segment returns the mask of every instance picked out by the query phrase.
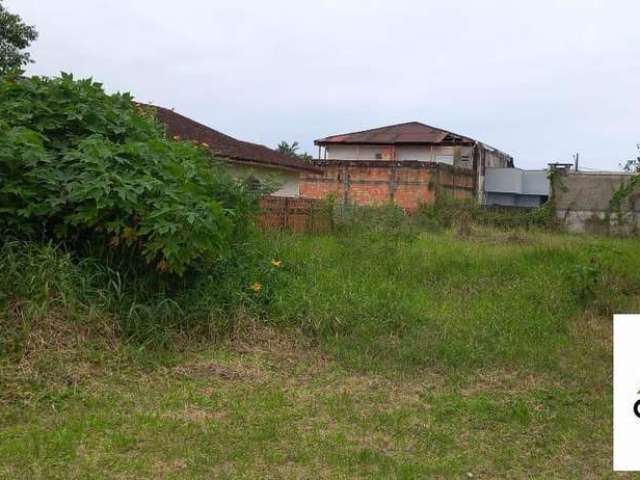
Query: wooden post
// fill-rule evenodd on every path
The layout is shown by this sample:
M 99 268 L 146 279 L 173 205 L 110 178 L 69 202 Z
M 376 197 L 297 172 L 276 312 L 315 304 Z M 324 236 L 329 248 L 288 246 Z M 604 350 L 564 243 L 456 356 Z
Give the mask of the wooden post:
M 284 197 L 284 202 L 283 223 L 283 229 L 289 230 L 288 229 L 289 226 L 288 221 L 289 217 L 288 213 L 289 207 L 289 197 Z
M 435 196 L 435 200 L 433 201 L 437 202 L 442 199 L 439 198 L 441 194 L 442 187 L 441 178 L 441 169 L 440 164 L 436 164 L 436 183 Z
M 349 199 L 349 193 L 348 191 L 350 187 L 349 182 L 349 178 L 348 167 L 344 161 L 342 166 L 343 182 L 343 204 L 345 207 L 348 203 Z
M 456 175 L 455 166 L 452 170 L 452 194 L 454 201 L 456 198 Z
M 389 186 L 389 191 L 390 201 L 393 203 L 395 200 L 395 194 L 397 186 L 397 167 L 398 163 L 394 159 L 393 161 L 390 173 Z

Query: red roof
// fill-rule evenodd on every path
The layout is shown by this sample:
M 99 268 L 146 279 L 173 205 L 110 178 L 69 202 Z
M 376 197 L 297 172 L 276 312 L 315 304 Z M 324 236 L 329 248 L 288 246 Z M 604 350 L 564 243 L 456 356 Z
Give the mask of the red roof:
M 388 126 L 357 132 L 330 136 L 322 139 L 315 140 L 315 145 L 338 144 L 445 144 L 449 143 L 464 144 L 472 144 L 476 142 L 473 139 L 440 129 L 418 122 L 410 122 Z
M 238 140 L 166 108 L 155 106 L 151 106 L 156 112 L 156 118 L 165 125 L 169 136 L 177 136 L 185 140 L 190 140 L 200 143 L 205 143 L 213 154 L 226 159 L 295 170 L 310 171 L 316 173 L 322 171 L 315 166 L 300 159 L 283 154 L 262 145 Z

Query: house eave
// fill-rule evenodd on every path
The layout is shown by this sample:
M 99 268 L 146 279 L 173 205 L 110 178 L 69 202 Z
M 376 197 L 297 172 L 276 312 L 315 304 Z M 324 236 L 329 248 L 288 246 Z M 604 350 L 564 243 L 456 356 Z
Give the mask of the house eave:
M 313 165 L 296 167 L 283 165 L 278 163 L 259 161 L 254 160 L 216 155 L 216 158 L 219 158 L 224 161 L 231 163 L 236 163 L 259 167 L 269 168 L 277 170 L 284 170 L 292 172 L 322 173 L 322 169 Z
M 341 142 L 333 141 L 315 140 L 313 145 L 319 146 L 340 145 L 367 146 L 365 145 L 388 146 L 473 146 L 478 142 L 470 140 L 467 140 L 455 142 L 448 141 L 436 142 L 395 142 L 391 143 L 387 142 Z

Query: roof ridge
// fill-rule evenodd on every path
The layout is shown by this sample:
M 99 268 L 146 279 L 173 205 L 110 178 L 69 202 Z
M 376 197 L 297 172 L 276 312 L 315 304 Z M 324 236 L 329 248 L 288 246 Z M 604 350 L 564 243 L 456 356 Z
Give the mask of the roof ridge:
M 452 135 L 453 135 L 471 140 L 473 140 L 472 138 L 455 132 L 430 125 L 426 124 L 422 122 L 411 122 L 413 123 L 417 123 L 423 126 L 446 133 Z
M 139 103 L 141 105 L 153 108 L 162 110 L 171 114 L 181 117 L 186 120 L 203 128 L 212 131 L 229 139 L 233 141 L 239 142 L 248 143 L 233 137 L 202 123 L 195 120 L 172 109 L 156 105 L 151 104 Z
M 329 135 L 330 136 L 323 137 L 323 139 L 339 136 L 367 133 L 378 130 L 406 125 L 415 124 L 423 125 L 428 127 L 428 125 L 422 123 L 417 121 L 411 121 L 407 122 L 403 122 L 395 124 L 389 125 L 357 131 L 345 133 Z
M 321 142 L 330 140 L 336 137 L 340 137 L 363 134 L 366 134 L 378 131 L 411 125 L 417 125 L 438 132 L 448 135 L 452 135 L 458 137 L 471 141 L 476 141 L 471 138 L 461 134 L 427 124 L 425 122 L 415 121 L 404 122 L 373 128 L 353 132 L 334 134 L 315 140 L 315 142 Z
M 287 155 L 265 145 L 237 139 L 190 118 L 171 109 L 155 105 L 135 102 L 139 105 L 155 109 L 157 120 L 165 125 L 168 134 L 179 136 L 185 140 L 192 140 L 206 145 L 210 152 L 220 157 L 297 170 L 318 171 L 316 167 L 299 158 Z

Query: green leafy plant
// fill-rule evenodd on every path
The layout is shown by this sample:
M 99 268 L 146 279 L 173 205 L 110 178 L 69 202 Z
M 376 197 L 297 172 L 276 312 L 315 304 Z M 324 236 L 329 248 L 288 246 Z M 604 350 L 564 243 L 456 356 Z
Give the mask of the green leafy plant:
M 596 256 L 592 256 L 587 263 L 577 263 L 572 273 L 573 287 L 573 291 L 579 305 L 586 308 L 589 304 L 595 300 L 598 288 L 601 280 L 602 268 Z
M 93 254 L 104 255 L 127 262 L 151 265 L 158 270 L 182 274 L 189 268 L 217 261 L 234 239 L 247 234 L 248 220 L 255 210 L 257 193 L 233 179 L 211 160 L 207 148 L 188 142 L 170 140 L 155 119 L 153 111 L 136 105 L 129 94 L 107 95 L 100 84 L 90 80 L 75 80 L 71 75 L 63 74 L 59 79 L 7 77 L 0 81 L 0 229 L 3 234 L 22 239 L 53 240 L 77 251 L 90 249 Z
M 627 161 L 623 167 L 626 172 L 635 173 L 630 177 L 628 181 L 624 181 L 614 192 L 609 204 L 606 221 L 609 228 L 610 226 L 610 214 L 614 214 L 618 225 L 625 225 L 625 212 L 633 208 L 633 198 L 640 186 L 640 156 L 636 158 Z M 637 146 L 639 155 L 640 155 L 640 143 Z
M 640 174 L 632 176 L 628 181 L 622 183 L 614 193 L 609 204 L 609 210 L 616 213 L 621 214 L 624 209 L 629 207 L 624 203 L 628 203 L 631 195 L 635 193 L 640 185 Z

